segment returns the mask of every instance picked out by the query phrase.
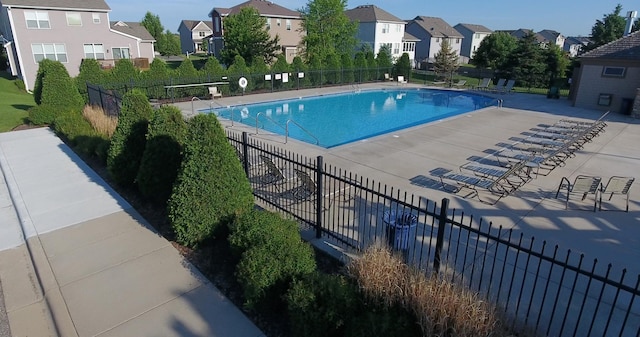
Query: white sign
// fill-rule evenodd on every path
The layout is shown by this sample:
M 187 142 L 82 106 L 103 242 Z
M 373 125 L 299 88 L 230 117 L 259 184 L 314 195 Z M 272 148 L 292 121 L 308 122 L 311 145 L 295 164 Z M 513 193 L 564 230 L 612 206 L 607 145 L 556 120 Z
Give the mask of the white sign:
M 239 86 L 243 89 L 245 89 L 248 83 L 246 78 L 244 77 L 240 77 L 240 79 L 238 81 Z
M 287 83 L 289 81 L 289 77 L 288 75 L 290 74 L 286 73 L 282 73 L 282 81 L 283 83 Z
M 271 79 L 271 74 L 267 74 L 264 76 L 264 80 L 266 81 L 270 81 Z
M 298 74 L 298 78 L 304 78 L 304 73 L 303 72 L 299 72 Z

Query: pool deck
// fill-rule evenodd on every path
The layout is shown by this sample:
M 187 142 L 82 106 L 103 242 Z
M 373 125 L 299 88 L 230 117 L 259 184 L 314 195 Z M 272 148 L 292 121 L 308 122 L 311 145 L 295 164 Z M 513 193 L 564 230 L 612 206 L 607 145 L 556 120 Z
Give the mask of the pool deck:
M 640 181 L 635 182 L 630 193 L 629 212 L 613 211 L 592 211 L 594 196 L 588 196 L 586 201 L 572 200 L 570 209 L 566 210 L 564 200 L 553 198 L 563 176 L 572 180 L 578 175 L 601 176 L 604 184 L 612 176 L 629 176 L 640 178 L 640 120 L 613 112 L 606 117 L 608 125 L 603 133 L 566 161 L 566 165 L 555 169 L 546 176 L 538 176 L 513 193 L 493 205 L 481 203 L 477 198 L 466 198 L 443 190 L 435 173 L 444 170 L 457 170 L 459 166 L 472 159 L 485 156 L 491 151 L 513 142 L 512 137 L 523 137 L 522 133 L 542 124 L 552 124 L 563 118 L 597 120 L 603 112 L 572 107 L 567 99 L 547 99 L 544 95 L 521 94 L 487 94 L 503 100 L 503 107 L 490 107 L 427 124 L 328 149 L 289 139 L 286 144 L 283 136 L 268 134 L 251 127 L 221 119 L 221 123 L 228 129 L 240 132 L 247 131 L 251 136 L 308 157 L 323 156 L 325 162 L 414 195 L 439 202 L 443 198 L 450 198 L 452 207 L 502 226 L 523 232 L 525 237 L 535 237 L 537 242 L 546 240 L 548 244 L 559 244 L 561 252 L 571 248 L 572 253 L 584 253 L 587 262 L 596 258 L 603 264 L 612 263 L 617 271 L 625 267 L 632 278 L 640 273 L 640 193 Z M 198 101 L 177 104 L 188 117 L 195 110 L 216 106 L 226 106 L 376 88 L 397 88 L 397 83 L 379 83 L 357 86 L 322 88 L 221 98 L 214 101 Z M 624 209 L 624 197 L 614 196 L 612 202 L 603 202 L 603 209 Z M 424 87 L 408 84 L 403 87 Z

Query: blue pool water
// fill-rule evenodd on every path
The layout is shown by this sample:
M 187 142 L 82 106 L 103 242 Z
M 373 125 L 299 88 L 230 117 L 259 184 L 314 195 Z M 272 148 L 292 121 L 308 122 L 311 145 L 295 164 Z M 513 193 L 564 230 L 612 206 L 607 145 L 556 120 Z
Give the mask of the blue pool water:
M 477 94 L 457 91 L 425 89 L 406 89 L 386 90 L 370 90 L 340 94 L 309 97 L 216 109 L 212 112 L 221 117 L 234 120 L 255 128 L 257 123 L 259 128 L 285 136 L 285 128 L 288 123 L 289 137 L 328 148 L 390 132 L 461 114 L 488 106 L 495 102 L 493 98 Z

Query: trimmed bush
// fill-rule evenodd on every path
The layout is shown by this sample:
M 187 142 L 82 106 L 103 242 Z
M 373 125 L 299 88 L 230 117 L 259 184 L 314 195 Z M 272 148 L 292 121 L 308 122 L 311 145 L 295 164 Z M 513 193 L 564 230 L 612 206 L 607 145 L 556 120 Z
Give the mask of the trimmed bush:
M 49 105 L 38 105 L 31 107 L 28 111 L 29 119 L 32 124 L 39 125 L 43 125 L 52 124 L 57 114 L 57 109 Z
M 69 75 L 66 69 L 62 63 L 56 61 L 49 66 L 44 74 L 42 81 L 42 89 L 41 104 L 46 105 L 50 105 L 55 108 L 66 111 L 69 110 L 80 112 L 84 104 L 83 100 L 77 89 L 76 85 Z
M 98 61 L 94 59 L 89 58 L 87 59 L 83 59 L 80 66 L 78 75 L 75 79 L 75 83 L 78 91 L 84 99 L 85 104 L 90 102 L 89 101 L 87 86 L 87 82 L 92 84 L 97 85 L 102 83 L 104 74 Z
M 107 167 L 109 172 L 116 183 L 124 187 L 133 185 L 139 169 L 140 164 L 146 143 L 146 135 L 149 121 L 152 115 L 152 108 L 144 94 L 136 90 L 132 90 L 124 95 L 122 101 L 122 108 L 118 120 L 118 124 L 112 138 L 107 158 Z
M 115 66 L 108 75 L 108 77 L 112 83 L 123 84 L 130 86 L 129 90 L 133 85 L 140 77 L 140 71 L 137 69 L 135 67 L 130 59 L 119 59 L 115 64 Z
M 223 129 L 215 115 L 211 114 L 203 114 L 195 116 L 189 121 L 187 135 L 185 139 L 183 161 L 170 198 L 168 204 L 169 218 L 177 240 L 181 245 L 196 246 L 204 240 L 212 236 L 221 225 L 227 225 L 236 213 L 242 213 L 252 209 L 254 201 L 251 187 L 233 147 L 229 144 Z
M 155 112 L 149 125 L 146 145 L 137 176 L 138 187 L 143 196 L 159 204 L 166 204 L 181 165 L 182 157 L 182 148 L 187 129 L 187 125 L 183 118 L 181 111 L 176 106 L 163 106 Z
M 245 251 L 252 247 L 266 244 L 272 236 L 291 236 L 287 240 L 295 241 L 300 238 L 299 230 L 296 222 L 291 220 L 285 220 L 279 214 L 272 212 L 257 210 L 255 209 L 244 213 L 236 217 L 230 226 L 231 234 L 229 237 L 229 241 L 233 250 L 240 256 Z
M 53 127 L 58 135 L 62 138 L 66 139 L 69 144 L 73 147 L 75 151 L 86 156 L 93 157 L 97 157 L 100 161 L 104 163 L 106 158 L 106 150 L 109 145 L 109 139 L 105 136 L 99 134 L 83 116 L 81 112 L 77 111 L 68 111 L 57 114 L 53 122 Z
M 42 90 L 43 85 L 42 81 L 45 75 L 48 70 L 56 61 L 51 60 L 47 59 L 42 59 L 39 63 L 35 81 L 34 84 L 34 88 L 33 92 L 34 98 L 35 103 L 39 105 L 41 104 Z

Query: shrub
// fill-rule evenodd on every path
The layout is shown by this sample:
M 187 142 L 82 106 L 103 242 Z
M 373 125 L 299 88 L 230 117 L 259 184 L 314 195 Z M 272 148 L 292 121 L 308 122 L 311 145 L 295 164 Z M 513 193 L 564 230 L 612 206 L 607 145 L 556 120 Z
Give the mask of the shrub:
M 98 61 L 94 59 L 88 58 L 82 60 L 79 70 L 79 74 L 75 79 L 75 83 L 78 91 L 83 98 L 85 103 L 89 103 L 89 99 L 87 87 L 87 83 L 97 85 L 102 83 L 104 74 Z
M 37 125 L 41 125 L 52 124 L 57 114 L 57 109 L 49 105 L 38 105 L 31 107 L 28 111 L 29 119 L 31 123 Z
M 266 244 L 272 236 L 292 236 L 288 239 L 294 241 L 300 238 L 297 223 L 291 220 L 285 220 L 277 213 L 258 210 L 251 210 L 236 217 L 230 226 L 231 232 L 229 239 L 232 249 L 239 255 L 250 248 L 256 246 Z
M 57 134 L 68 142 L 74 149 L 78 153 L 91 157 L 96 157 L 104 163 L 106 156 L 106 150 L 109 145 L 109 140 L 104 136 L 96 132 L 91 125 L 82 115 L 79 111 L 68 111 L 57 114 L 53 122 L 53 126 Z
M 139 79 L 140 75 L 140 71 L 134 66 L 132 61 L 128 59 L 119 59 L 115 64 L 115 66 L 108 75 L 110 82 L 120 84 L 124 84 L 127 86 L 132 87 L 134 82 Z
M 86 105 L 83 110 L 82 116 L 88 121 L 97 133 L 109 139 L 113 136 L 118 123 L 118 118 L 106 115 L 101 107 L 97 106 Z
M 215 115 L 211 114 L 195 115 L 188 124 L 187 134 L 185 139 L 183 161 L 170 198 L 168 204 L 169 217 L 178 242 L 185 245 L 194 246 L 213 235 L 217 228 L 230 222 L 236 213 L 242 213 L 252 208 L 253 204 L 252 189 L 234 150 L 229 143 L 223 130 Z
M 80 112 L 83 105 L 83 100 L 78 90 L 63 64 L 57 61 L 53 61 L 44 67 L 41 83 L 41 87 L 40 104 L 51 106 L 60 112 L 65 112 L 69 110 Z
M 159 204 L 165 204 L 170 196 L 172 187 L 178 173 L 182 159 L 182 149 L 187 127 L 180 110 L 174 106 L 163 106 L 155 112 L 149 126 L 146 145 L 137 176 L 137 182 L 140 192 L 147 198 Z
M 352 83 L 354 82 L 354 78 L 353 59 L 350 55 L 351 54 L 342 54 L 341 57 L 341 64 L 343 71 L 343 83 Z
M 122 107 L 118 121 L 118 124 L 112 138 L 107 158 L 107 168 L 116 183 L 122 186 L 127 187 L 134 183 L 139 167 L 146 143 L 146 135 L 148 126 L 148 122 L 152 114 L 152 108 L 144 94 L 136 90 L 132 90 L 124 95 L 122 101 Z
M 242 76 L 248 77 L 249 73 L 249 68 L 246 63 L 245 59 L 239 55 L 235 55 L 233 65 L 229 66 L 227 71 L 229 75 L 229 90 L 233 93 L 242 92 L 242 87 L 241 89 L 238 83 L 238 79 Z M 253 88 L 254 83 L 252 81 L 248 81 L 247 86 L 245 89 L 246 92 L 250 92 Z
M 42 81 L 45 74 L 48 70 L 56 61 L 48 59 L 42 59 L 39 63 L 35 81 L 34 84 L 34 88 L 33 92 L 34 98 L 35 103 L 39 105 L 41 104 L 42 90 Z

